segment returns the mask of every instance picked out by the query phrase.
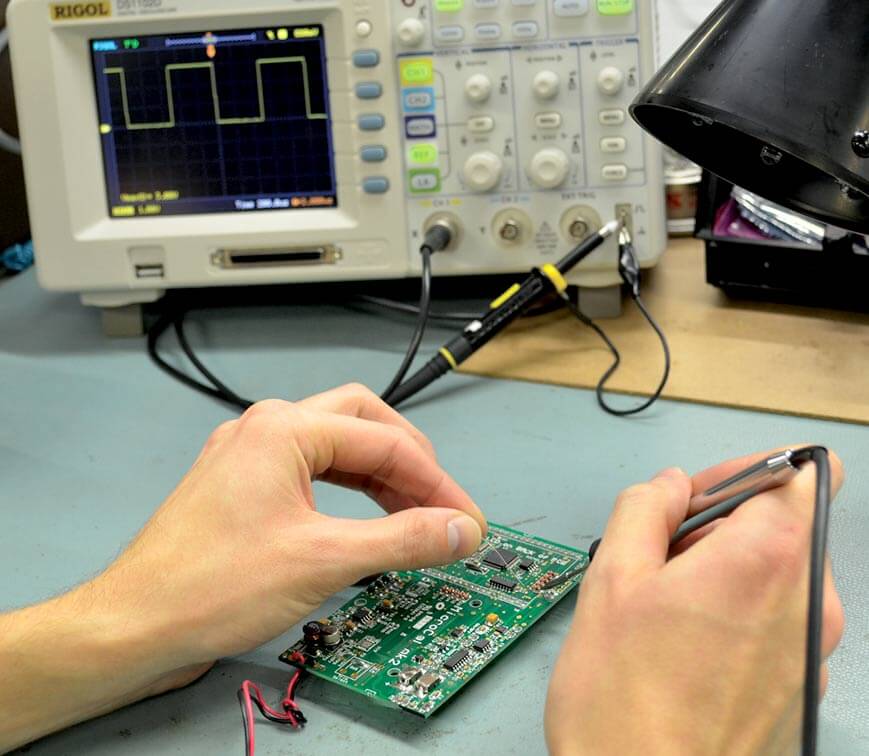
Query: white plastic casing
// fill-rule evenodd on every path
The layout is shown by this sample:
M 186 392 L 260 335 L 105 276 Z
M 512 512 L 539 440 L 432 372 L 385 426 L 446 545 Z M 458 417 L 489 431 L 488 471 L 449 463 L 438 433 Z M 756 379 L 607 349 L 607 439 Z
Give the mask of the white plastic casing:
M 48 289 L 80 292 L 84 302 L 105 307 L 154 300 L 167 288 L 393 278 L 419 275 L 419 233 L 433 213 L 450 212 L 463 225 L 460 244 L 433 259 L 436 275 L 520 272 L 562 255 L 575 243 L 563 233 L 567 211 L 588 208 L 605 221 L 614 218 L 617 207 L 630 208 L 638 253 L 644 266 L 654 265 L 666 245 L 660 149 L 633 124 L 625 111 L 644 79 L 652 73 L 653 17 L 648 0 L 524 0 L 520 3 L 467 0 L 342 0 L 257 0 L 100 0 L 68 3 L 45 0 L 12 0 L 8 10 L 14 79 L 39 280 Z M 338 207 L 115 219 L 109 217 L 89 39 L 309 24 L 324 25 L 338 197 Z M 340 257 L 330 264 L 224 268 L 213 262 L 217 250 L 312 248 L 326 245 L 338 247 Z M 610 241 L 569 277 L 571 283 L 601 287 L 618 283 L 614 245 Z M 527 242 L 505 246 L 493 229 L 493 219 L 510 206 L 532 219 Z M 612 66 L 624 73 L 623 87 L 613 95 L 601 91 L 602 71 Z M 371 69 L 354 66 L 354 51 L 378 50 L 381 62 Z M 359 130 L 359 115 L 383 114 L 385 127 L 375 132 Z M 374 100 L 356 97 L 356 83 L 380 82 L 383 93 Z M 386 148 L 383 162 L 365 163 L 359 151 L 370 144 Z M 364 188 L 370 177 L 386 178 L 389 188 L 384 194 L 368 194 Z M 136 266 L 161 265 L 162 277 L 138 278 Z M 431 91 L 431 104 L 419 111 L 420 99 L 408 98 L 409 90 Z M 567 157 L 564 179 L 554 188 L 545 188 L 560 179 L 562 159 L 553 150 Z M 432 121 L 434 134 L 420 133 L 422 120 Z M 61 20 L 54 20 L 57 5 L 70 7 Z M 485 78 L 492 84 L 487 98 L 479 90 Z M 628 10 L 622 15 L 605 15 L 613 6 Z M 623 152 L 604 151 L 620 144 L 624 138 Z M 408 70 L 423 78 L 408 82 Z

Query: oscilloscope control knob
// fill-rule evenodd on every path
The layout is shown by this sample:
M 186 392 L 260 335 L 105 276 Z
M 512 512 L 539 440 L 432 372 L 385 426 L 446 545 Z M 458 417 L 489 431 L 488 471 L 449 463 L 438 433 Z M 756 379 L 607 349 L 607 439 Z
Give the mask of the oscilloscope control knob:
M 488 192 L 500 182 L 502 167 L 501 158 L 489 151 L 483 151 L 471 155 L 465 162 L 462 173 L 464 181 L 469 189 L 475 192 Z
M 625 76 L 622 70 L 613 66 L 609 66 L 600 71 L 597 82 L 600 90 L 603 94 L 612 96 L 620 92 L 624 84 Z
M 560 80 L 558 74 L 550 70 L 544 70 L 537 73 L 534 78 L 532 86 L 535 96 L 541 100 L 550 100 L 557 96 L 560 86 Z
M 492 85 L 490 80 L 485 74 L 474 74 L 466 80 L 464 89 L 466 96 L 471 102 L 478 103 L 482 103 L 488 100 L 491 93 Z
M 398 38 L 401 43 L 408 47 L 417 47 L 422 41 L 425 34 L 425 28 L 422 22 L 416 18 L 407 18 L 398 26 Z
M 546 148 L 536 153 L 531 160 L 528 171 L 531 181 L 540 188 L 551 189 L 561 186 L 566 179 L 569 171 L 570 163 L 568 156 L 561 150 L 556 148 Z

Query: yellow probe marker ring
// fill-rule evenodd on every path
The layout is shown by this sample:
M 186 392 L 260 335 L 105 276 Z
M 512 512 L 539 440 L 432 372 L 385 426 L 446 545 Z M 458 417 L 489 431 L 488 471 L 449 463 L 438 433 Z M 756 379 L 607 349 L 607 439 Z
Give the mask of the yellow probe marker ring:
M 439 352 L 447 361 L 450 365 L 452 369 L 456 369 L 458 367 L 458 363 L 452 354 L 444 347 L 439 350 Z
M 568 287 L 568 283 L 562 274 L 553 263 L 547 263 L 540 268 L 541 273 L 547 277 L 559 294 L 564 293 Z

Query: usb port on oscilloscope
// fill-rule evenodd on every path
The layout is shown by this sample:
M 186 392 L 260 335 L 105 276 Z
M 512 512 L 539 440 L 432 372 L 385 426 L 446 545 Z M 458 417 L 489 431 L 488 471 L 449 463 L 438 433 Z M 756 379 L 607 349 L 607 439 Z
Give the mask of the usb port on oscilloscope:
M 136 264 L 134 267 L 135 274 L 137 279 L 158 278 L 163 278 L 165 274 L 163 264 L 154 263 L 152 264 Z

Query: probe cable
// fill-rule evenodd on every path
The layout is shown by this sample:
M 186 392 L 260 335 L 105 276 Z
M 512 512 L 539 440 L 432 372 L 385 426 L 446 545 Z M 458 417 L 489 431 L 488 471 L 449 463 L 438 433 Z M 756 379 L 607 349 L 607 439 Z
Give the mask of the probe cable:
M 623 223 L 619 237 L 619 272 L 623 281 L 629 288 L 630 296 L 645 319 L 655 332 L 661 343 L 664 356 L 664 371 L 660 382 L 654 393 L 645 401 L 636 407 L 625 409 L 618 409 L 608 404 L 604 393 L 606 385 L 621 365 L 621 354 L 613 342 L 603 329 L 580 310 L 564 292 L 560 295 L 572 314 L 583 324 L 594 331 L 608 347 L 613 356 L 614 360 L 598 382 L 595 389 L 598 404 L 608 414 L 620 417 L 627 417 L 640 413 L 652 406 L 660 397 L 668 382 L 671 370 L 671 353 L 665 334 L 648 309 L 640 296 L 641 275 L 639 262 L 634 249 L 628 228 Z
M 822 662 L 822 645 L 824 573 L 828 548 L 829 515 L 832 496 L 831 487 L 831 475 L 828 450 L 821 446 L 811 446 L 789 453 L 789 460 L 796 468 L 813 461 L 816 469 L 815 500 L 811 534 L 805 662 L 802 729 L 802 756 L 814 756 L 817 751 L 820 696 L 820 673 Z M 726 516 L 764 489 L 753 487 L 727 499 L 685 521 L 671 540 L 671 546 L 710 522 Z M 590 560 L 593 560 L 602 542 L 598 538 L 589 549 Z M 558 587 L 561 578 L 546 584 L 545 588 Z
M 446 344 L 419 370 L 395 389 L 385 401 L 395 407 L 424 389 L 443 375 L 455 369 L 477 351 L 483 347 L 511 323 L 554 293 L 562 294 L 568 287 L 565 275 L 620 229 L 622 225 L 619 221 L 612 221 L 580 243 L 555 264 L 547 264 L 532 270 L 523 282 L 515 284 L 490 304 L 488 311 L 469 322 L 459 334 Z
M 150 358 L 160 369 L 194 390 L 230 405 L 242 412 L 253 405 L 254 401 L 240 396 L 217 377 L 198 357 L 187 339 L 184 327 L 187 311 L 179 310 L 174 312 L 170 310 L 160 316 L 156 323 L 149 329 L 147 336 L 147 351 Z M 422 289 L 419 306 L 415 309 L 418 314 L 418 322 L 402 364 L 382 396 L 385 400 L 404 379 L 418 351 L 430 317 L 432 278 L 431 256 L 449 246 L 455 234 L 452 226 L 446 223 L 436 223 L 427 231 L 420 251 L 422 258 Z M 209 383 L 203 383 L 167 362 L 159 353 L 158 344 L 161 337 L 170 326 L 174 327 L 179 345 L 186 357 Z

